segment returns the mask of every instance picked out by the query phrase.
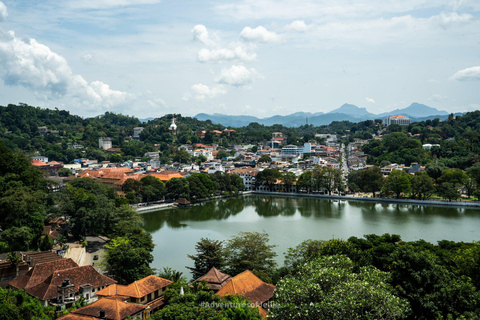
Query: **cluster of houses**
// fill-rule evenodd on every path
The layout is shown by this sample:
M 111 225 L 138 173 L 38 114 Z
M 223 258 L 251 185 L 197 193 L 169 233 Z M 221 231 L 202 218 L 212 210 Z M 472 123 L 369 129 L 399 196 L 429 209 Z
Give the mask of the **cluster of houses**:
M 157 276 L 151 275 L 127 285 L 118 284 L 114 279 L 100 273 L 91 265 L 80 266 L 72 259 L 62 257 L 49 251 L 43 252 L 18 252 L 21 261 L 8 282 L 2 282 L 3 286 L 8 286 L 24 291 L 28 294 L 39 299 L 44 306 L 55 306 L 58 313 L 82 300 L 88 305 L 77 309 L 57 319 L 68 320 L 93 320 L 97 319 L 122 320 L 128 317 L 135 319 L 147 319 L 152 314 L 165 306 L 164 294 L 172 281 Z M 213 268 L 204 275 L 193 282 L 200 282 L 205 281 L 207 287 L 219 296 L 238 294 L 242 295 L 258 308 L 259 312 L 266 318 L 269 300 L 273 297 L 275 286 L 264 282 L 247 270 L 233 277 Z M 0 255 L 0 274 L 3 278 L 7 265 L 11 270 L 13 265 Z
M 46 176 L 57 176 L 60 168 L 69 168 L 76 177 L 90 177 L 113 187 L 120 193 L 122 184 L 129 178 L 138 180 L 147 175 L 152 175 L 165 182 L 172 178 L 181 178 L 197 172 L 208 173 L 222 172 L 236 174 L 242 177 L 246 191 L 252 191 L 259 188 L 269 190 L 272 186 L 256 186 L 254 177 L 261 171 L 267 168 L 272 168 L 287 172 L 292 172 L 298 177 L 304 172 L 312 169 L 317 165 L 341 169 L 345 177 L 352 170 L 361 170 L 367 168 L 367 155 L 362 151 L 362 147 L 368 140 L 356 139 L 345 146 L 341 145 L 336 134 L 315 134 L 316 141 L 305 143 L 301 146 L 291 144 L 287 144 L 287 139 L 282 132 L 273 132 L 270 140 L 262 144 L 250 145 L 233 145 L 225 149 L 229 155 L 217 160 L 221 147 L 215 144 L 206 145 L 201 143 L 191 144 L 183 144 L 177 148 L 186 151 L 192 158 L 197 159 L 202 156 L 205 161 L 201 163 L 191 161 L 187 163 L 177 162 L 166 164 L 160 163 L 159 151 L 143 154 L 147 161 L 128 161 L 121 163 L 99 162 L 94 159 L 75 159 L 73 164 L 66 165 L 54 161 L 50 162 L 40 155 L 33 157 L 32 163 L 44 172 Z M 381 169 L 386 176 L 394 169 L 403 169 L 411 173 L 425 169 L 418 164 L 413 163 L 410 168 L 400 164 L 391 164 Z M 112 138 L 102 137 L 99 141 L 99 148 L 112 152 L 121 152 L 120 148 L 112 148 Z M 388 116 L 384 123 L 404 125 L 410 124 L 410 119 L 404 116 Z M 219 135 L 230 135 L 235 131 L 227 129 L 222 131 L 216 130 L 209 133 Z M 132 139 L 139 139 L 144 127 L 135 127 Z M 177 133 L 176 119 L 172 119 L 169 129 L 175 134 Z M 272 160 L 268 163 L 258 163 L 261 156 L 267 156 Z M 60 185 L 72 178 L 57 179 Z M 205 137 L 206 131 L 201 131 L 197 133 L 200 138 Z M 438 145 L 423 145 L 425 149 L 431 148 Z M 376 135 L 373 139 L 381 139 L 382 135 Z M 47 132 L 41 127 L 42 132 Z M 343 157 L 348 153 L 348 158 Z

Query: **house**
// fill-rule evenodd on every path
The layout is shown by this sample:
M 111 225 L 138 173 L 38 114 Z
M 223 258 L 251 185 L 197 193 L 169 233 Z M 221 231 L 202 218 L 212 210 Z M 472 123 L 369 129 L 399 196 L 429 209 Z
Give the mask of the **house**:
M 83 297 L 87 303 L 97 300 L 97 296 L 95 292 L 117 282 L 116 281 L 101 274 L 92 265 L 83 266 L 79 266 L 71 259 L 61 259 L 43 263 L 38 263 L 23 276 L 17 278 L 9 282 L 9 285 L 19 289 L 24 290 L 30 295 L 39 298 L 44 306 L 53 305 L 64 307 L 68 307 Z
M 259 307 L 259 312 L 265 317 L 268 307 L 268 303 L 272 298 L 274 294 L 275 286 L 264 282 L 256 276 L 251 271 L 247 270 L 230 279 L 216 294 L 220 296 L 223 296 L 231 294 L 240 294 L 249 300 L 253 304 Z
M 166 290 L 167 286 L 174 282 L 157 276 L 152 275 L 127 285 L 112 284 L 104 289 L 97 292 L 96 294 L 101 297 L 117 299 L 130 304 L 135 304 L 144 306 L 149 314 L 153 313 L 162 307 L 165 303 L 163 296 Z
M 144 313 L 147 306 L 127 303 L 115 298 L 103 298 L 93 303 L 75 310 L 64 316 L 57 319 L 60 320 L 94 320 L 98 319 L 107 320 L 122 320 L 131 317 L 131 319 L 145 319 Z
M 217 292 L 230 281 L 231 277 L 230 275 L 221 272 L 213 266 L 207 273 L 194 281 L 194 283 L 198 283 L 204 281 L 206 281 L 210 290 Z

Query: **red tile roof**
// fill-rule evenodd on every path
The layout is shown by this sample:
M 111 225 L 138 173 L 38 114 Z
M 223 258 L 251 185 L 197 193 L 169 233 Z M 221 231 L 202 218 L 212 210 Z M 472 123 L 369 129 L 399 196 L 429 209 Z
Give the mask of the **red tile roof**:
M 31 269 L 23 276 L 17 278 L 9 282 L 9 285 L 13 286 L 19 289 L 25 290 L 32 287 L 36 286 L 44 281 L 56 270 L 69 269 L 69 268 L 78 267 L 78 264 L 73 261 L 72 259 L 68 258 L 49 262 L 41 263 L 37 264 Z
M 90 265 L 61 270 L 56 270 L 43 282 L 33 287 L 26 289 L 27 293 L 39 298 L 41 300 L 50 300 L 57 296 L 57 286 L 62 284 L 65 279 L 70 279 L 70 281 L 75 287 L 75 292 L 79 291 L 80 286 L 88 284 L 92 285 L 93 288 L 108 286 L 115 283 L 116 281 L 99 273 L 94 267 Z

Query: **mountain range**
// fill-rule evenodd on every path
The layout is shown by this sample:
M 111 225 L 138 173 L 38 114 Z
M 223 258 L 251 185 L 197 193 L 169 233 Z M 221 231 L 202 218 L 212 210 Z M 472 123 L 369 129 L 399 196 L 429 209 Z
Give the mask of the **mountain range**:
M 210 115 L 204 113 L 200 113 L 195 116 L 198 120 L 209 120 L 215 123 L 233 127 L 242 127 L 254 122 L 268 126 L 279 124 L 289 127 L 298 127 L 307 123 L 316 126 L 327 125 L 334 121 L 343 121 L 358 122 L 366 120 L 383 119 L 389 115 L 402 115 L 411 118 L 412 122 L 438 118 L 441 120 L 447 119 L 449 112 L 439 110 L 419 103 L 414 103 L 403 109 L 399 109 L 379 114 L 374 114 L 367 111 L 366 108 L 361 108 L 351 104 L 345 104 L 338 108 L 327 113 L 319 112 L 315 113 L 305 112 L 298 112 L 288 115 L 283 116 L 279 115 L 263 118 L 259 118 L 252 116 L 242 116 L 228 115 L 215 113 Z

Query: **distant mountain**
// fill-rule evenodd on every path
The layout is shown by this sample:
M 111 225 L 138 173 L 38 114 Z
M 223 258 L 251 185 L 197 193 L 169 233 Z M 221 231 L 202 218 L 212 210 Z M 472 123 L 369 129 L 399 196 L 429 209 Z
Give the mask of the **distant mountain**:
M 412 121 L 422 121 L 430 119 L 439 118 L 442 120 L 447 118 L 449 113 L 418 103 L 412 103 L 409 107 L 379 114 L 370 113 L 364 108 L 360 108 L 351 104 L 346 104 L 325 114 L 322 112 L 315 113 L 303 112 L 299 112 L 283 116 L 279 115 L 275 115 L 271 117 L 263 118 L 259 118 L 252 116 L 239 116 L 219 114 L 217 113 L 210 115 L 203 113 L 198 114 L 194 117 L 204 121 L 208 120 L 225 126 L 240 127 L 246 126 L 253 122 L 269 126 L 276 124 L 280 124 L 289 127 L 297 127 L 307 123 L 316 126 L 327 125 L 334 121 L 344 121 L 357 122 L 367 120 L 382 119 L 390 115 L 403 115 L 412 118 Z
M 448 115 L 448 112 L 439 110 L 435 108 L 430 107 L 423 104 L 416 103 L 412 103 L 409 107 L 402 109 L 398 109 L 388 112 L 377 115 L 382 118 L 391 115 L 402 115 L 407 116 L 413 118 L 417 118 L 426 117 L 434 115 Z
M 365 109 L 367 108 L 361 108 L 351 104 L 346 103 L 339 108 L 328 112 L 328 114 L 335 114 L 333 113 L 340 114 L 344 114 L 351 115 L 351 116 L 363 118 L 364 117 L 375 117 L 375 114 L 370 113 Z
M 141 119 L 138 120 L 143 123 L 148 123 L 148 122 L 153 120 L 157 118 L 150 117 L 149 118 Z

